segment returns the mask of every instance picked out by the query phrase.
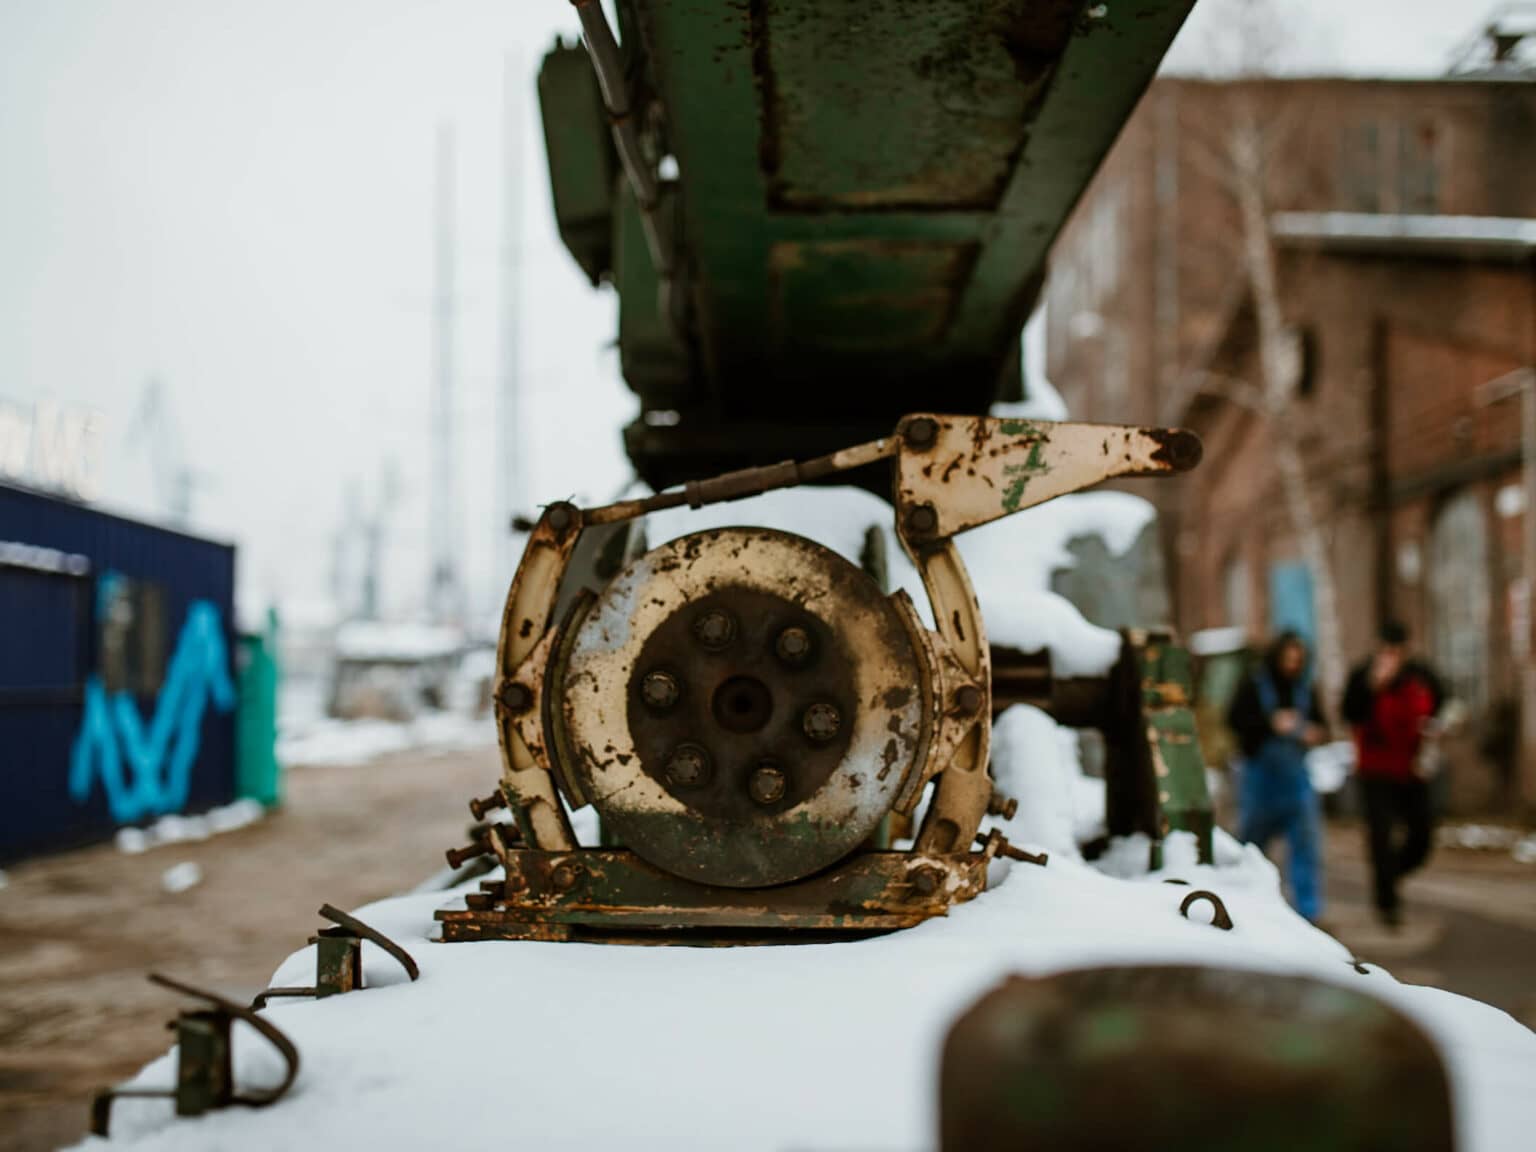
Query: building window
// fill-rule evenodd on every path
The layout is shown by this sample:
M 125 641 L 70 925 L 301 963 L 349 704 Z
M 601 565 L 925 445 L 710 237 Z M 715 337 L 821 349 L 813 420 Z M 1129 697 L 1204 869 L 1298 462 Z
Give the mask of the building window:
M 126 692 L 140 696 L 151 696 L 159 691 L 165 675 L 167 637 L 165 623 L 163 589 L 157 584 L 127 578 L 109 571 L 101 577 L 98 588 L 98 625 L 100 668 L 104 686 L 109 693 Z
M 1247 564 L 1240 554 L 1234 552 L 1227 559 L 1222 570 L 1222 601 L 1225 625 L 1247 628 L 1249 620 L 1250 577 Z
M 1411 214 L 1432 214 L 1439 210 L 1440 195 L 1439 168 L 1440 135 L 1436 123 L 1426 119 L 1414 124 L 1402 124 L 1399 131 L 1398 186 L 1399 211 Z
M 1338 173 L 1341 205 L 1344 210 L 1371 213 L 1381 212 L 1381 165 L 1378 124 L 1372 121 L 1344 125 L 1340 132 Z

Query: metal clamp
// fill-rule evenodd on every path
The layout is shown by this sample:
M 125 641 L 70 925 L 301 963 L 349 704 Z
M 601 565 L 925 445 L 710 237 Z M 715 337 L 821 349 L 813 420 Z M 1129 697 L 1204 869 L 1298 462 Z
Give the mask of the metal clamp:
M 316 984 L 311 987 L 273 987 L 265 989 L 254 998 L 251 1009 L 259 1012 L 273 997 L 312 997 L 319 998 L 362 989 L 361 942 L 367 940 L 377 945 L 400 963 L 413 983 L 419 978 L 419 967 L 411 956 L 398 944 L 353 916 L 329 904 L 324 904 L 318 914 L 338 927 L 322 928 L 309 942 L 317 945 L 317 967 Z
M 212 1009 L 186 1010 L 172 1023 L 178 1034 L 177 1085 L 171 1089 L 112 1088 L 97 1093 L 92 1099 L 90 1131 L 105 1138 L 109 1133 L 111 1106 L 116 1099 L 124 1097 L 173 1099 L 177 1116 L 199 1116 L 211 1110 L 236 1105 L 253 1108 L 270 1107 L 288 1091 L 296 1077 L 300 1059 L 296 1048 L 289 1038 L 268 1021 L 257 1016 L 255 1011 L 216 994 L 154 972 L 148 976 L 149 981 L 212 1005 Z M 285 1062 L 285 1076 L 275 1088 L 242 1094 L 235 1092 L 232 1068 L 231 1026 L 237 1018 L 253 1027 L 279 1051 Z
M 1211 905 L 1213 912 L 1211 926 L 1223 930 L 1231 930 L 1234 924 L 1221 898 L 1213 892 L 1201 889 L 1193 891 L 1186 895 L 1179 907 L 1180 914 L 1188 919 L 1190 908 L 1196 903 L 1203 900 Z

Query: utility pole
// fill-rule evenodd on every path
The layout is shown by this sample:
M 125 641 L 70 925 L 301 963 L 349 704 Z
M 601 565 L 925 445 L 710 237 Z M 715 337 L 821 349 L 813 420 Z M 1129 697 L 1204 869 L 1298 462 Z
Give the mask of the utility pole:
M 497 595 L 509 585 L 517 562 L 517 549 L 511 533 L 512 520 L 525 496 L 520 404 L 522 231 L 522 186 L 525 175 L 523 153 L 523 96 L 526 83 L 521 53 L 514 50 L 505 57 L 503 80 L 503 176 L 500 327 L 500 368 L 497 502 L 495 507 L 497 542 L 493 571 Z
M 436 142 L 435 210 L 435 271 L 433 319 L 432 462 L 429 514 L 431 570 L 429 588 L 429 610 L 434 623 L 459 623 L 463 608 L 458 572 L 453 437 L 453 403 L 455 299 L 455 211 L 456 195 L 454 134 L 451 125 L 439 124 Z

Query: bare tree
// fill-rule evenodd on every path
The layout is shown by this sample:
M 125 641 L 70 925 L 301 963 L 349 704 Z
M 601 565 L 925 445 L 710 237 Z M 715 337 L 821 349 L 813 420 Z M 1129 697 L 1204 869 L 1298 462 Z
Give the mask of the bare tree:
M 1331 699 L 1342 690 L 1347 671 L 1343 649 L 1337 586 L 1329 546 L 1303 449 L 1305 422 L 1299 402 L 1303 363 L 1300 334 L 1286 319 L 1270 222 L 1277 180 L 1270 161 L 1288 145 L 1294 118 L 1262 99 L 1256 83 L 1283 60 L 1290 32 L 1278 9 L 1267 0 L 1242 0 L 1225 6 L 1230 18 L 1219 25 L 1221 40 L 1211 46 L 1217 73 L 1234 82 L 1216 138 L 1197 152 L 1202 164 L 1226 186 L 1236 204 L 1236 233 L 1230 246 L 1253 310 L 1257 339 L 1254 380 L 1202 372 L 1192 387 L 1239 405 L 1263 423 L 1274 458 L 1288 520 L 1299 551 L 1313 582 L 1319 688 Z

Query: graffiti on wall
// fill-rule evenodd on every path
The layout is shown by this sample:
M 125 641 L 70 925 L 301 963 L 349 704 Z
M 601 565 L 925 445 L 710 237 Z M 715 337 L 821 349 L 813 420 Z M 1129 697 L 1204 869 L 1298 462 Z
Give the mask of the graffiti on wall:
M 180 811 L 186 804 L 201 737 L 203 715 L 210 702 L 220 712 L 229 712 L 235 704 L 222 618 L 213 603 L 199 600 L 191 605 L 147 726 L 130 691 L 108 693 L 99 673 L 86 680 L 83 721 L 72 751 L 69 786 L 74 802 L 85 804 L 99 779 L 112 819 L 127 824 L 145 817 Z

